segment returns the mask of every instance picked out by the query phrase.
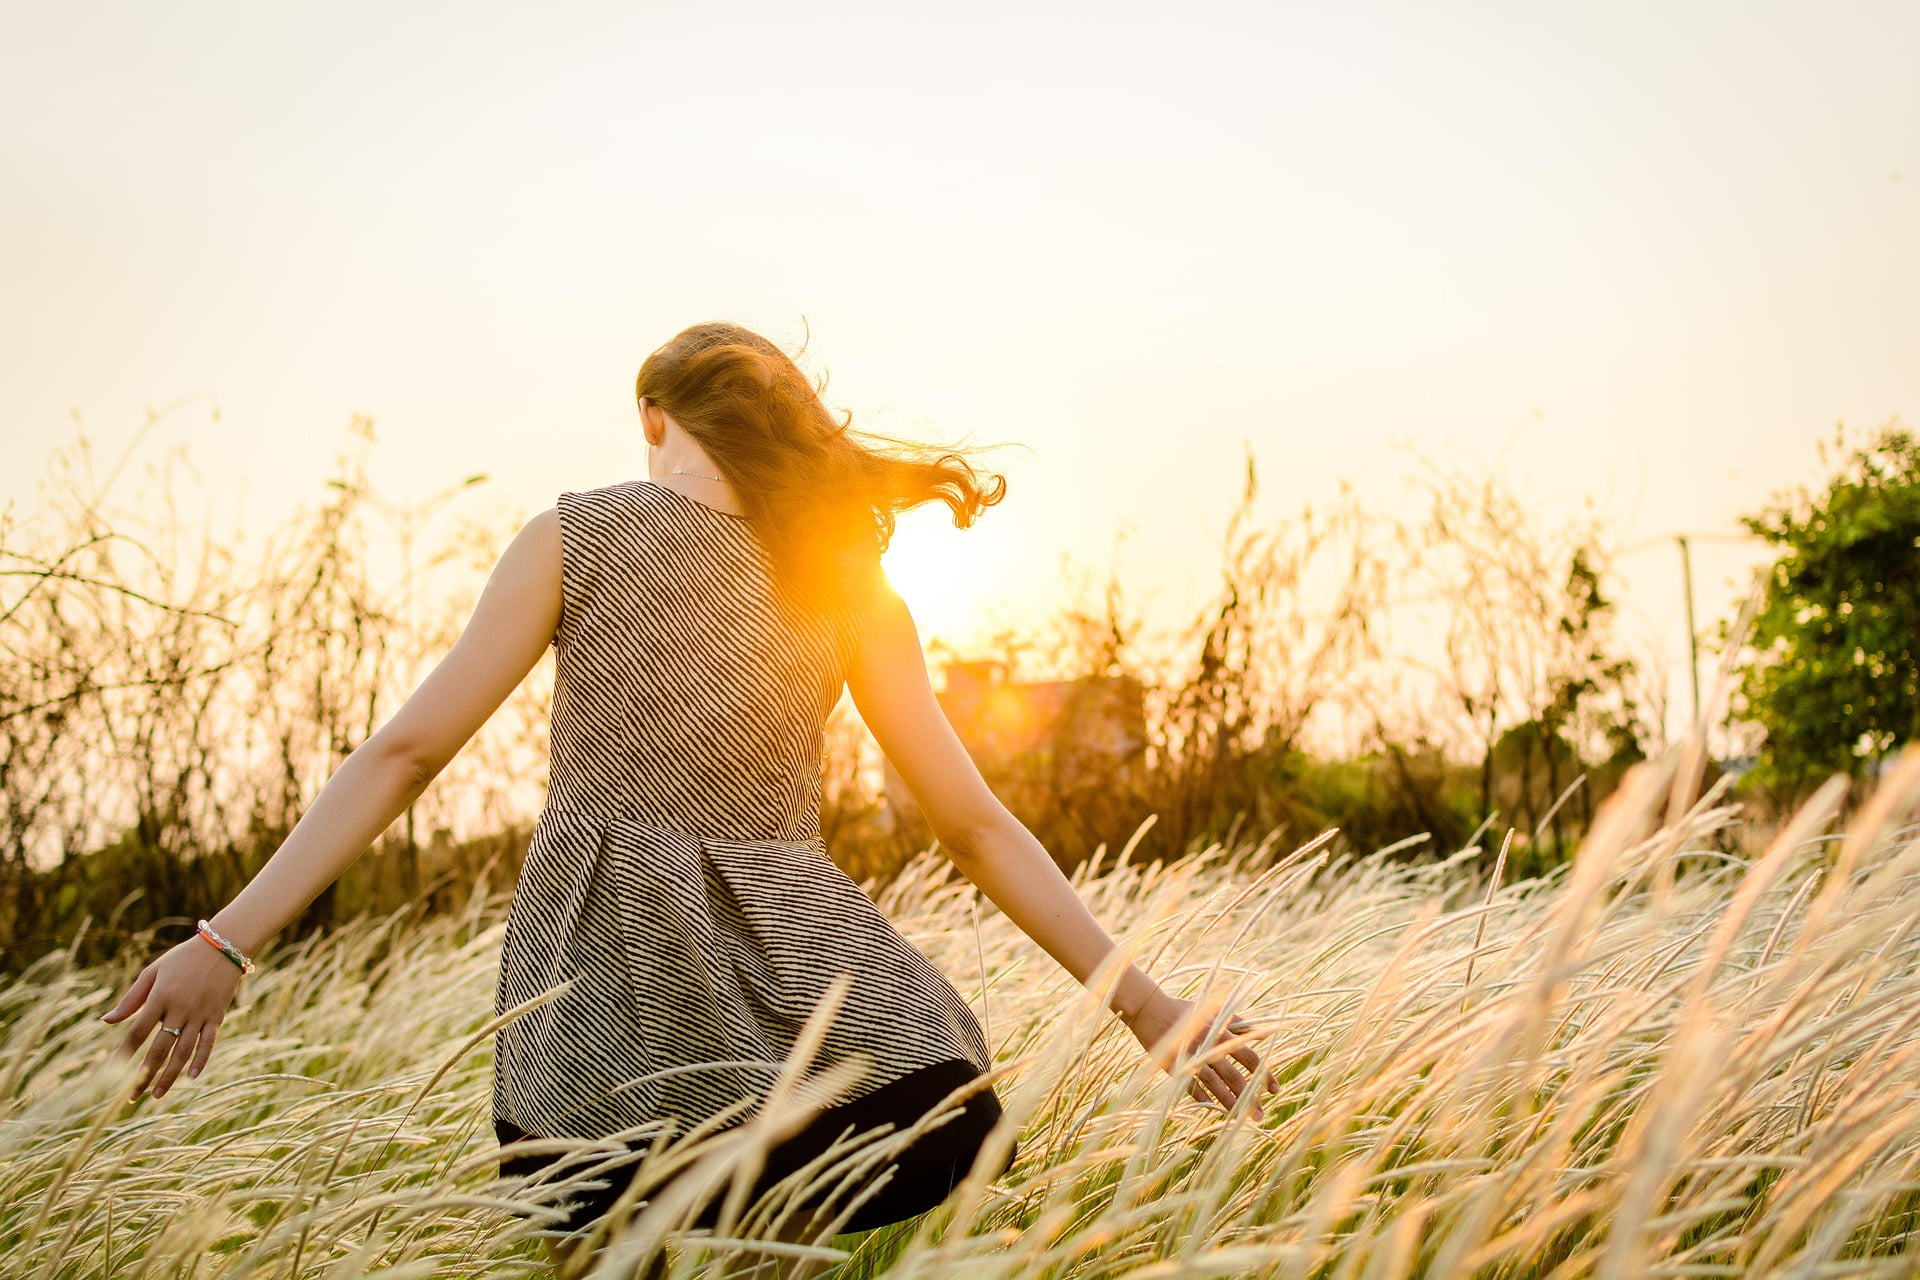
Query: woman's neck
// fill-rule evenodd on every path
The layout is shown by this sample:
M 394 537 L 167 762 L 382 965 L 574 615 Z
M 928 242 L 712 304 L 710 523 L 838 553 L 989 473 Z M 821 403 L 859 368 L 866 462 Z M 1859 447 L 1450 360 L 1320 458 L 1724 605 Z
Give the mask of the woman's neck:
M 736 515 L 745 515 L 732 488 L 709 457 L 696 450 L 677 451 L 672 457 L 657 450 L 649 454 L 649 480 L 675 488 L 697 500 Z

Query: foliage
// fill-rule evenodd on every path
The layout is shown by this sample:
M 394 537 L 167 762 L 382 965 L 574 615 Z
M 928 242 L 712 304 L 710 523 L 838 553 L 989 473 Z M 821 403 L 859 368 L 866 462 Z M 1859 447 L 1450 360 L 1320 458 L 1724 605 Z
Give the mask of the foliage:
M 1901 743 L 1920 736 L 1920 447 L 1912 433 L 1889 424 L 1863 444 L 1848 449 L 1842 431 L 1820 449 L 1823 464 L 1840 464 L 1821 492 L 1797 488 L 1741 522 L 1777 549 L 1750 637 L 1753 659 L 1743 672 L 1738 709 L 1765 730 L 1756 779 L 1789 801 L 1834 772 L 1860 779 Z
M 1539 872 L 1562 862 L 1624 770 L 1660 738 L 1660 702 L 1653 675 L 1617 624 L 1607 531 L 1590 509 L 1562 519 L 1485 467 L 1448 467 L 1418 456 L 1408 497 L 1392 504 L 1392 590 L 1387 605 L 1368 621 L 1373 661 L 1364 678 L 1347 681 L 1343 698 L 1365 730 L 1365 754 L 1380 761 L 1397 784 L 1392 805 L 1413 830 L 1430 832 L 1438 844 L 1459 843 L 1479 829 L 1512 830 L 1511 865 Z M 1375 838 L 1405 835 L 1367 826 Z M 1408 639 L 1389 639 L 1389 626 Z
M 1251 449 L 1239 500 L 1227 519 L 1215 592 L 1188 626 L 1149 636 L 1118 573 L 1064 594 L 1050 631 L 1000 634 L 1006 662 L 1046 669 L 1058 722 L 1009 761 L 968 742 L 989 783 L 1064 868 L 1100 856 L 1112 830 L 1146 827 L 1135 856 L 1149 861 L 1250 828 L 1302 839 L 1333 827 L 1352 848 L 1372 848 L 1427 834 L 1408 854 L 1459 844 L 1498 821 L 1517 828 L 1511 865 L 1540 870 L 1560 860 L 1633 753 L 1619 749 L 1633 663 L 1617 654 L 1603 560 L 1584 527 L 1546 528 L 1493 475 L 1434 476 L 1434 517 L 1412 535 L 1395 517 L 1364 508 L 1346 485 L 1292 514 L 1262 515 Z M 517 512 L 476 510 L 479 476 L 412 503 L 382 496 L 371 470 L 372 427 L 357 419 L 318 505 L 295 512 L 256 546 L 183 526 L 178 477 L 156 470 L 128 510 L 108 503 L 125 458 L 98 479 L 84 438 L 76 460 L 57 459 L 46 512 L 0 524 L 0 967 L 18 970 L 89 916 L 98 923 L 82 958 L 104 955 L 115 935 L 159 922 L 179 931 L 231 898 L 273 852 L 343 758 L 390 716 L 455 639 Z M 450 909 L 482 874 L 510 875 L 540 804 L 552 667 L 544 662 L 385 835 L 289 927 L 296 937 L 416 898 Z M 933 840 L 909 801 L 881 790 L 880 752 L 844 697 L 827 723 L 820 826 L 834 858 L 859 880 L 886 881 Z M 1407 593 L 1439 599 L 1449 661 L 1426 678 L 1430 713 L 1391 684 L 1385 620 Z M 1324 730 L 1360 723 L 1345 743 Z
M 320 504 L 294 513 L 254 549 L 235 536 L 185 525 L 178 457 L 152 467 L 130 510 L 114 494 L 128 458 L 100 467 L 85 436 L 54 462 L 50 501 L 30 520 L 0 515 L 0 951 L 13 968 L 70 933 L 82 913 L 131 928 L 162 917 L 183 928 L 232 897 L 275 850 L 338 764 L 386 720 L 451 643 L 480 578 L 494 548 L 440 525 L 439 511 L 481 484 L 472 476 L 419 503 L 397 504 L 378 495 L 368 465 L 373 425 L 356 418 Z M 496 834 L 512 827 L 542 750 L 546 713 L 541 680 L 530 680 L 389 833 L 392 859 L 373 860 L 325 890 L 294 925 L 297 933 L 397 897 L 444 894 L 430 863 L 460 862 L 463 884 L 478 871 L 471 854 L 498 855 Z M 416 546 L 431 522 L 432 548 Z
M 1310 504 L 1297 517 L 1265 520 L 1257 518 L 1258 470 L 1250 449 L 1245 460 L 1241 495 L 1224 531 L 1220 586 L 1198 619 L 1177 638 L 1178 656 L 1145 679 L 1153 694 L 1148 773 L 1154 811 L 1168 824 L 1153 847 L 1175 849 L 1197 834 L 1220 836 L 1241 822 L 1261 828 L 1280 826 L 1304 836 L 1330 823 L 1303 803 L 1299 788 L 1289 784 L 1302 766 L 1308 726 L 1317 713 L 1340 698 L 1371 653 L 1367 624 L 1384 604 L 1387 590 L 1379 530 L 1345 488 L 1317 512 Z

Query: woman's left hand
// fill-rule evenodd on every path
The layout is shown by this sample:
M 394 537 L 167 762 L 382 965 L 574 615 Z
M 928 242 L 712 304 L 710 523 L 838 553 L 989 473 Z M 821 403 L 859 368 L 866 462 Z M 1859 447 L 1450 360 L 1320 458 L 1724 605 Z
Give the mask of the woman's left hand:
M 138 1011 L 117 1054 L 130 1059 L 153 1032 L 145 1063 L 129 1101 L 136 1101 L 152 1083 L 155 1098 L 163 1096 L 181 1070 L 190 1064 L 189 1077 L 197 1077 L 211 1054 L 215 1036 L 238 989 L 241 972 L 226 956 L 197 935 L 184 940 L 148 964 L 119 1003 L 102 1018 L 112 1024 Z

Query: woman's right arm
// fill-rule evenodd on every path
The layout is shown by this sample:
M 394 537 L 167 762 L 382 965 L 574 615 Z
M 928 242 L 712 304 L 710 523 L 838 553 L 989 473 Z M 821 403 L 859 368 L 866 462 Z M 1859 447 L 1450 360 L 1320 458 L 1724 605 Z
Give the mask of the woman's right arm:
M 1117 945 L 1095 919 L 1047 851 L 991 791 L 933 695 L 917 630 L 906 604 L 884 579 L 865 617 L 846 683 L 861 717 L 907 785 L 955 866 L 1016 924 L 1084 985 Z M 1109 1005 L 1165 1067 L 1172 1059 L 1164 1037 L 1193 1005 L 1167 993 L 1131 962 L 1112 991 Z M 1245 1087 L 1245 1080 L 1224 1057 L 1198 1074 L 1223 1105 L 1230 1105 Z M 1230 1053 L 1251 1071 L 1258 1068 L 1258 1056 L 1243 1042 Z M 1197 1088 L 1189 1088 L 1195 1098 L 1206 1100 Z
M 361 856 L 414 800 L 525 677 L 553 639 L 561 608 L 561 545 L 557 511 L 550 508 L 531 519 L 502 553 L 458 642 L 394 715 L 341 763 L 281 845 L 236 897 L 211 917 L 210 926 L 243 952 L 253 952 L 279 931 Z M 232 961 L 197 937 L 189 937 L 149 963 L 104 1020 L 112 1024 L 131 1017 L 118 1053 L 130 1059 L 147 1042 L 147 1059 L 132 1092 L 135 1100 L 152 1084 L 155 1098 L 164 1096 L 181 1070 L 199 1076 L 240 981 Z

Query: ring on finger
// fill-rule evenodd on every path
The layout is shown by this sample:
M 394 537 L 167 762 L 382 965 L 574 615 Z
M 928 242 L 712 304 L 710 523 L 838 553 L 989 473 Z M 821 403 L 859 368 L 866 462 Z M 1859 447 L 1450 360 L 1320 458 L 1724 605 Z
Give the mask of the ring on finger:
M 160 1030 L 177 1037 L 183 1033 L 184 1028 L 175 1028 L 167 1027 L 163 1025 Z

